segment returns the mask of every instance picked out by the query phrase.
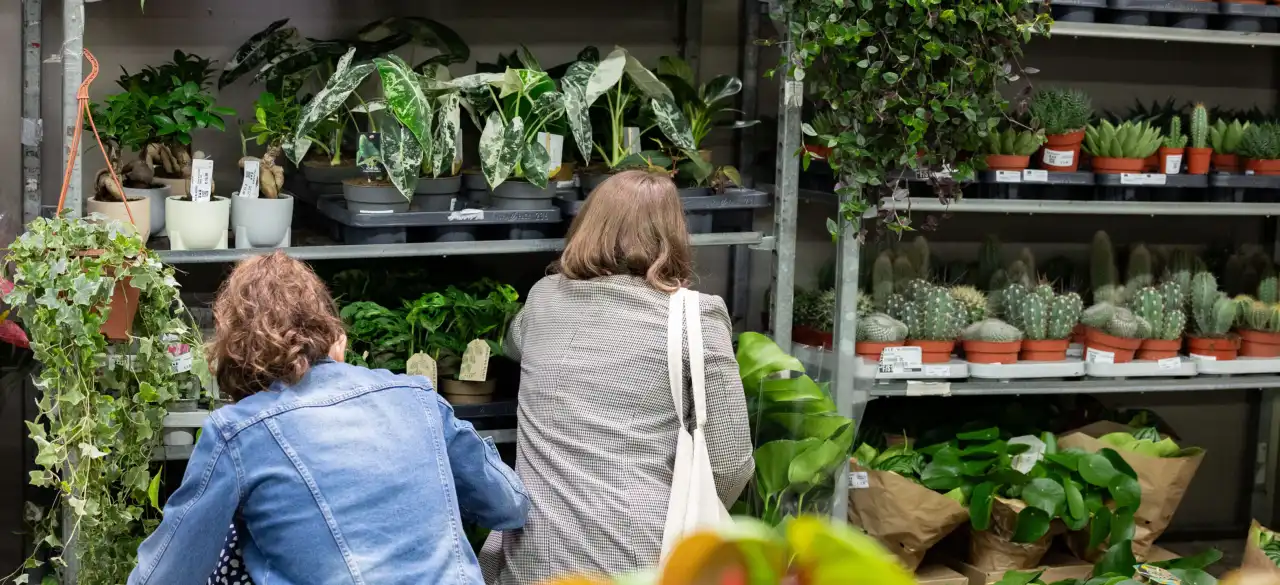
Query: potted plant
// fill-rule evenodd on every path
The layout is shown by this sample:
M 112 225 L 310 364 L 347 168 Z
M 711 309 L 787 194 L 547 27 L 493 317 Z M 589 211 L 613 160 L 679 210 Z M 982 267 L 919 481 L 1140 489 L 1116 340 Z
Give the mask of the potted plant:
M 1240 322 L 1237 331 L 1241 339 L 1240 355 L 1245 357 L 1268 358 L 1280 358 L 1280 306 L 1260 300 L 1250 300 L 1247 306 L 1241 308 Z M 1275 277 L 1270 277 L 1271 285 L 1274 289 Z
M 792 341 L 806 345 L 826 349 L 832 349 L 836 294 L 834 288 L 821 290 L 798 289 L 794 299 L 794 323 L 792 329 Z M 866 295 L 860 295 L 859 300 L 863 299 Z
M 992 131 L 988 134 L 987 147 L 988 153 L 985 157 L 985 162 L 989 170 L 996 171 L 1020 171 L 1027 168 L 1030 162 L 1030 156 L 1038 150 L 1045 141 L 1044 130 L 1017 130 L 1009 126 L 1003 132 Z
M 1132 361 L 1145 336 L 1149 335 L 1150 325 L 1127 308 L 1119 306 L 1110 301 L 1099 301 L 1081 313 L 1081 323 L 1085 325 L 1085 340 L 1086 360 L 1090 359 L 1090 353 L 1097 352 L 1110 355 L 1111 363 L 1126 363 Z
M 1182 337 L 1186 322 L 1186 316 L 1183 310 L 1183 294 L 1181 286 L 1175 282 L 1167 281 L 1156 287 L 1148 286 L 1140 288 L 1134 293 L 1131 303 L 1134 313 L 1150 325 L 1150 334 L 1144 338 L 1136 355 L 1138 360 L 1157 360 L 1176 357 L 1182 345 Z
M 1207 121 L 1208 115 L 1205 106 L 1201 103 L 1197 103 L 1192 111 L 1190 119 L 1190 146 L 1187 152 L 1187 170 L 1189 174 L 1198 175 L 1207 175 L 1213 150 L 1209 145 L 1209 129 Z
M 989 318 L 971 324 L 961 331 L 960 337 L 963 341 L 966 361 L 983 364 L 1009 364 L 1017 362 L 1023 335 L 1017 328 L 999 319 Z
M 103 154 L 109 167 L 98 170 L 95 178 L 92 197 L 86 203 L 86 212 L 101 214 L 135 228 L 145 243 L 151 235 L 160 233 L 164 227 L 164 202 L 170 193 L 170 188 L 155 181 L 152 167 L 139 158 L 121 167 L 121 156 L 123 149 L 139 152 L 152 136 L 153 129 L 149 112 L 151 101 L 140 91 L 127 91 L 105 97 L 103 104 L 90 104 L 90 113 L 106 150 Z M 126 212 L 124 200 L 131 202 Z M 86 120 L 86 131 L 92 130 Z M 111 168 L 117 173 L 114 177 Z
M 1072 333 L 1079 321 L 1083 302 L 1076 293 L 1070 292 L 1055 296 L 1050 285 L 1042 284 L 1029 293 L 1022 285 L 1014 283 L 1007 286 L 1001 296 L 1001 302 L 1013 325 L 1023 332 L 1019 360 L 1064 362 Z
M 720 75 L 697 87 L 693 69 L 679 57 L 665 56 L 660 58 L 657 73 L 658 77 L 671 91 L 675 101 L 689 126 L 692 148 L 686 148 L 675 142 L 683 138 L 662 140 L 667 144 L 666 150 L 673 155 L 683 152 L 688 158 L 677 164 L 676 181 L 683 186 L 681 197 L 709 195 L 708 183 L 707 165 L 711 163 L 710 151 L 702 149 L 703 141 L 714 128 L 743 129 L 759 124 L 758 120 L 735 120 L 732 98 L 742 90 L 742 81 L 734 75 Z M 739 173 L 731 167 L 722 167 L 721 171 L 733 177 Z M 656 115 L 657 111 L 651 101 L 647 113 Z M 699 154 L 695 159 L 692 155 L 693 151 Z M 679 136 L 683 132 L 673 132 Z M 672 124 L 680 125 L 678 120 Z
M 922 363 L 947 363 L 954 348 L 956 339 L 967 322 L 967 316 L 960 303 L 953 298 L 947 289 L 921 282 L 913 293 L 913 300 L 906 302 L 896 317 L 908 326 L 908 338 L 905 346 L 921 347 Z M 890 304 L 898 304 L 891 300 Z
M 1280 175 L 1280 125 L 1272 123 L 1264 123 L 1249 126 L 1244 132 L 1238 149 L 1239 155 L 1245 158 L 1245 169 L 1257 175 Z
M 1209 129 L 1209 141 L 1213 150 L 1212 159 L 1212 166 L 1217 172 L 1236 173 L 1240 172 L 1242 166 L 1239 160 L 1238 153 L 1245 131 L 1253 125 L 1249 122 L 1242 123 L 1238 120 L 1232 120 L 1229 125 L 1224 119 L 1219 118 Z
M 860 316 L 857 322 L 855 351 L 858 356 L 874 361 L 878 361 L 885 348 L 904 346 L 908 333 L 907 325 L 883 312 L 873 312 L 864 316 Z
M 1142 171 L 1144 159 L 1155 153 L 1162 142 L 1159 130 L 1144 122 L 1126 122 L 1117 126 L 1106 120 L 1102 120 L 1098 126 L 1089 125 L 1086 131 L 1084 150 L 1092 156 L 1093 172 L 1104 174 L 1137 173 Z
M 831 149 L 821 137 L 834 135 L 838 127 L 838 121 L 834 110 L 824 110 L 817 113 L 810 122 L 802 125 L 802 129 L 804 136 L 804 148 L 807 158 L 815 158 L 821 160 L 829 159 Z
M 242 169 L 249 160 L 259 161 L 258 190 L 253 193 L 233 193 L 231 208 L 231 223 L 238 248 L 265 247 L 288 247 L 290 243 L 291 224 L 293 215 L 294 196 L 284 190 L 283 144 L 294 139 L 300 113 L 300 106 L 291 96 L 279 97 L 269 92 L 262 92 L 254 105 L 255 119 L 242 141 L 242 157 L 239 163 Z M 260 159 L 248 156 L 244 146 L 251 140 L 267 149 Z M 320 136 L 313 134 L 307 138 L 314 141 Z
M 1218 289 L 1216 278 L 1212 273 L 1205 271 L 1196 274 L 1192 279 L 1190 300 L 1193 334 L 1187 338 L 1188 352 L 1195 358 L 1207 358 L 1219 361 L 1235 359 L 1238 350 L 1237 341 L 1228 335 L 1239 311 L 1238 305 Z
M 1175 116 L 1170 119 L 1168 132 L 1158 150 L 1159 162 L 1157 171 L 1166 174 L 1178 174 L 1181 170 L 1183 156 L 1188 137 L 1181 132 L 1181 117 Z
M 1045 133 L 1045 145 L 1040 167 L 1053 172 L 1073 172 L 1078 169 L 1081 145 L 1085 137 L 1085 129 L 1093 115 L 1093 110 L 1090 97 L 1080 89 L 1048 88 L 1036 92 L 1029 105 L 1029 110 L 1034 121 Z
M 460 140 L 460 92 L 448 84 L 452 80 L 448 70 L 441 64 L 428 69 L 424 78 L 430 86 L 424 86 L 424 96 L 426 100 L 425 117 L 428 129 L 434 128 L 434 138 L 422 142 L 423 152 L 420 177 L 415 188 L 411 208 L 420 211 L 453 211 L 462 190 L 462 158 Z
M 440 392 L 455 404 L 481 403 L 488 402 L 495 389 L 495 379 L 491 376 L 468 379 L 469 362 L 483 356 L 490 359 L 504 355 L 504 340 L 510 323 L 522 307 L 518 294 L 511 286 L 482 279 L 465 290 L 450 286 L 445 291 L 428 293 L 413 303 L 406 303 L 407 313 L 405 318 L 410 328 L 414 346 L 431 357 L 438 370 Z M 478 369 L 482 372 L 489 371 L 486 366 Z
M 492 206 L 498 209 L 540 209 L 551 207 L 556 192 L 550 181 L 553 167 L 549 150 L 551 136 L 544 132 L 550 123 L 564 116 L 567 96 L 556 90 L 555 84 L 546 72 L 530 69 L 508 69 L 504 74 L 480 87 L 486 93 L 470 92 L 463 95 L 470 96 L 469 111 L 473 111 L 476 121 L 483 117 L 484 122 L 479 144 L 482 172 L 492 193 Z

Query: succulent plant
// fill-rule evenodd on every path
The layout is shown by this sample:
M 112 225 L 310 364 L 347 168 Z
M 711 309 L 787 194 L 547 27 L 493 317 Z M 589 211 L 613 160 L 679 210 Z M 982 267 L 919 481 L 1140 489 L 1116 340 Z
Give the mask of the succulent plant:
M 1280 159 L 1280 125 L 1272 123 L 1263 123 L 1256 125 L 1251 125 L 1245 129 L 1237 151 L 1239 155 L 1252 159 L 1263 160 L 1271 160 Z
M 1049 310 L 1046 339 L 1068 339 L 1080 320 L 1083 307 L 1083 302 L 1079 295 L 1073 292 L 1069 292 L 1056 296 L 1049 304 Z
M 873 301 L 871 296 L 861 291 L 858 291 L 856 302 L 856 315 L 863 316 L 876 312 Z M 834 294 L 834 289 L 830 289 L 831 290 Z
M 1090 283 L 1092 291 L 1096 291 L 1105 286 L 1115 286 L 1118 281 L 1118 271 L 1115 264 L 1114 251 L 1111 240 L 1106 232 L 1101 230 L 1095 233 L 1091 246 L 1090 269 L 1091 279 Z
M 1029 293 L 1027 287 L 1019 283 L 1009 283 L 1002 288 L 991 293 L 988 298 L 989 315 L 1010 320 L 1016 320 L 1016 312 L 1024 299 Z
M 972 323 L 961 332 L 961 338 L 967 341 L 977 341 L 997 343 L 1004 343 L 1018 341 L 1023 338 L 1022 332 L 1016 327 L 998 319 L 991 318 Z
M 1127 270 L 1126 287 L 1132 291 L 1149 286 L 1154 282 L 1152 267 L 1152 257 L 1150 251 L 1144 244 L 1139 243 L 1131 246 Z
M 1241 327 L 1245 329 L 1275 333 L 1280 332 L 1280 307 L 1254 300 L 1244 307 L 1241 313 Z
M 1139 159 L 1146 158 L 1154 154 L 1162 142 L 1160 130 L 1145 122 L 1125 122 L 1117 126 L 1104 119 L 1098 126 L 1089 125 L 1086 129 L 1086 135 L 1083 148 L 1087 152 L 1096 157 Z
M 821 290 L 814 290 L 800 289 L 796 291 L 793 306 L 793 317 L 795 324 L 812 328 L 818 331 L 827 332 L 833 332 L 836 297 L 835 289 Z
M 886 310 L 889 299 L 895 292 L 895 278 L 893 260 L 890 252 L 886 250 L 877 257 L 872 269 L 872 296 L 875 307 L 882 311 Z
M 1043 130 L 1032 131 L 1028 130 L 1019 131 L 1009 127 L 1002 132 L 994 131 L 989 133 L 987 143 L 987 154 L 1001 155 L 1028 156 L 1035 153 L 1045 141 L 1045 135 Z
M 977 278 L 978 286 L 985 287 L 990 291 L 1001 289 L 992 285 L 992 280 L 996 272 L 1000 270 L 1003 264 L 1001 250 L 1001 244 L 999 238 L 993 234 L 989 234 L 984 240 L 979 255 Z
M 975 288 L 971 286 L 956 286 L 950 288 L 950 294 L 959 303 L 966 313 L 966 324 L 973 323 L 980 321 L 986 318 L 988 313 L 988 300 L 986 295 Z
M 1147 321 L 1153 333 L 1162 331 L 1164 326 L 1164 312 L 1163 299 L 1160 293 L 1156 288 L 1148 286 L 1135 290 L 1131 300 L 1131 307 L 1135 315 Z
M 1216 278 L 1208 271 L 1196 273 L 1192 280 L 1191 291 L 1191 305 L 1194 329 L 1196 337 L 1221 337 L 1226 335 L 1235 321 L 1239 306 L 1218 289 Z
M 1038 126 L 1043 128 L 1047 135 L 1067 134 L 1078 131 L 1086 127 L 1093 114 L 1093 108 L 1089 96 L 1079 89 L 1047 88 L 1036 92 L 1029 105 L 1029 111 Z
M 1241 144 L 1245 131 L 1253 125 L 1248 122 L 1242 123 L 1238 120 L 1232 120 L 1229 125 L 1224 119 L 1218 119 L 1209 129 L 1209 142 L 1216 154 L 1236 154 Z
M 1024 285 L 1031 287 L 1038 275 L 1037 269 L 1037 265 L 1034 254 L 1029 247 L 1023 247 L 1019 254 L 1017 262 L 1021 262 L 1025 271 L 1029 278 L 1027 282 L 1023 282 Z
M 918 278 L 919 276 L 914 267 L 910 258 L 905 255 L 898 255 L 893 263 L 894 285 L 895 292 L 902 293 L 907 292 L 907 286 L 909 282 Z
M 1262 302 L 1270 305 L 1280 302 L 1280 289 L 1278 289 L 1278 284 L 1277 277 L 1273 276 L 1269 276 L 1262 279 L 1259 284 L 1257 294 L 1257 299 Z
M 1168 130 L 1163 140 L 1163 146 L 1167 148 L 1179 149 L 1185 147 L 1187 142 L 1187 136 L 1182 133 L 1182 123 L 1180 117 L 1175 116 L 1170 119 Z
M 1080 321 L 1082 303 L 1079 296 L 1073 292 L 1055 296 L 1049 285 L 1041 285 L 1030 293 L 1022 296 L 1017 302 L 1013 323 L 1023 331 L 1026 339 L 1035 340 L 1056 340 L 1067 339 Z
M 926 284 L 909 304 L 902 321 L 908 325 L 910 339 L 934 341 L 948 341 L 955 340 L 966 323 L 967 315 L 960 303 L 955 300 L 947 289 Z
M 1208 145 L 1208 115 L 1205 106 L 1201 103 L 1197 103 L 1193 109 L 1191 114 L 1189 126 L 1190 134 L 1190 144 L 1192 148 L 1206 148 Z
M 886 302 L 886 307 L 884 312 L 896 319 L 905 322 L 907 319 L 906 314 L 914 308 L 908 300 L 905 295 L 899 294 L 892 294 Z
M 1082 311 L 1081 318 L 1081 322 L 1087 326 L 1102 330 L 1120 307 L 1108 302 L 1099 302 Z
M 857 340 L 882 343 L 889 342 L 900 342 L 905 340 L 909 329 L 906 324 L 884 313 L 872 313 L 859 317 L 857 325 Z
M 915 276 L 917 278 L 928 280 L 931 278 L 931 271 L 930 267 L 931 255 L 929 245 L 927 239 L 923 236 L 917 236 L 912 242 L 906 253 L 913 267 Z

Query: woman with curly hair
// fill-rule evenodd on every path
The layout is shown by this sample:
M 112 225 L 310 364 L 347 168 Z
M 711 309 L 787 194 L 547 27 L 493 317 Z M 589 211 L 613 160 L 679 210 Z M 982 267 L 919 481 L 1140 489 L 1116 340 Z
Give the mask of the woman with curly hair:
M 322 281 L 304 264 L 279 252 L 241 262 L 223 285 L 214 304 L 216 336 L 209 353 L 221 392 L 237 401 L 212 413 L 204 425 L 182 483 L 166 503 L 162 525 L 139 547 L 138 564 L 128 580 L 129 585 L 204 585 L 219 562 L 229 526 L 235 521 L 245 569 L 254 582 L 302 585 L 374 584 L 383 585 L 476 585 L 482 583 L 480 569 L 461 526 L 464 519 L 495 530 L 522 528 L 530 504 L 522 483 L 500 459 L 491 440 L 481 439 L 469 423 L 458 420 L 427 379 L 342 364 L 346 338 L 334 304 Z

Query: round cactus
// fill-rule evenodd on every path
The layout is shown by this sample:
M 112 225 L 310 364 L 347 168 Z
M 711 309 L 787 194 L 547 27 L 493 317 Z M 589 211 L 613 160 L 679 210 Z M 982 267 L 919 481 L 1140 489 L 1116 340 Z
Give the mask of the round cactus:
M 1271 306 L 1260 301 L 1250 301 L 1247 307 L 1244 307 L 1241 313 L 1241 319 L 1243 326 L 1249 329 L 1260 331 L 1266 331 L 1270 329 L 1273 310 Z
M 876 312 L 873 300 L 871 296 L 859 291 L 857 295 L 856 313 L 860 316 L 864 316 Z
M 885 312 L 896 319 L 900 320 L 904 320 L 904 314 L 910 304 L 906 297 L 901 294 L 890 295 L 886 303 Z
M 1087 326 L 1099 329 L 1105 329 L 1108 324 L 1119 308 L 1111 303 L 1104 302 L 1100 302 L 1082 311 L 1080 321 Z
M 1144 328 L 1149 329 L 1150 325 L 1125 308 L 1117 307 L 1112 313 L 1110 318 L 1102 329 L 1107 333 L 1116 337 L 1127 338 L 1138 338 L 1139 332 Z
M 977 322 L 987 317 L 988 305 L 988 300 L 986 295 L 971 286 L 955 286 L 950 289 L 951 296 L 961 305 L 966 314 L 966 324 Z
M 1022 332 L 1012 325 L 998 319 L 986 319 L 974 323 L 965 328 L 961 335 L 963 340 L 1002 343 L 1018 341 L 1022 339 Z
M 893 342 L 900 342 L 905 340 L 908 332 L 907 325 L 883 313 L 873 313 L 859 318 L 857 326 L 857 340 L 882 343 Z

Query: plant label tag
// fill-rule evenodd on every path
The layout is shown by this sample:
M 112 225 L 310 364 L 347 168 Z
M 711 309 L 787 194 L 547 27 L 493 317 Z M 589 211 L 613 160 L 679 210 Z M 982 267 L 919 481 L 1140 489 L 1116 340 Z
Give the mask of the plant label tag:
M 1022 174 L 1017 171 L 998 170 L 996 173 L 996 183 L 1020 183 L 1022 180 Z
M 123 346 L 113 345 L 107 347 L 106 368 L 110 370 L 118 368 L 122 368 L 128 371 L 136 371 L 136 354 L 126 353 Z
M 188 372 L 192 369 L 194 355 L 189 344 L 181 343 L 172 343 L 167 346 L 166 350 L 169 355 L 172 372 L 176 374 Z
M 449 210 L 450 212 L 455 211 L 457 202 L 457 199 L 458 198 L 454 197 L 450 199 Z
M 1173 357 L 1161 359 L 1157 361 L 1157 365 L 1160 370 L 1176 370 L 1181 368 L 1182 362 L 1180 357 L 1175 356 Z
M 259 185 L 260 161 L 256 160 L 246 160 L 244 163 L 244 172 L 242 184 L 236 195 L 241 197 L 254 198 L 259 197 Z
M 476 339 L 469 342 L 462 357 L 458 379 L 464 381 L 481 382 L 487 380 L 487 369 L 490 356 L 490 349 L 487 341 Z
M 190 194 L 193 201 L 208 201 L 212 198 L 213 170 L 213 161 L 210 159 L 196 159 L 192 161 L 192 173 L 190 190 Z
M 555 177 L 560 171 L 562 165 L 564 136 L 542 132 L 537 134 L 537 140 L 541 143 L 548 153 L 550 161 L 548 175 L 549 179 Z
M 1013 438 L 1008 441 L 1007 445 L 1025 445 L 1028 447 L 1027 451 L 1014 456 L 1011 462 L 1011 467 L 1016 470 L 1022 473 L 1029 473 L 1036 463 L 1041 460 L 1047 449 L 1047 445 L 1037 437 L 1028 435 Z
M 1188 354 L 1192 360 L 1203 361 L 1215 361 L 1217 360 L 1216 356 L 1211 356 L 1191 353 L 1193 354 Z
M 914 397 L 919 396 L 950 396 L 950 382 L 929 382 L 912 380 L 908 380 L 906 387 L 906 395 Z
M 363 209 L 358 212 L 361 214 L 389 214 L 394 213 L 394 210 L 389 209 L 383 210 L 373 210 Z
M 902 373 L 922 370 L 922 351 L 920 347 L 906 346 L 900 347 L 888 347 L 882 350 L 879 366 L 879 373 Z
M 1165 163 L 1163 171 L 1166 174 L 1177 174 L 1180 172 L 1183 155 L 1170 155 L 1165 158 Z
M 1041 169 L 1024 169 L 1022 172 L 1022 180 L 1025 182 L 1048 182 L 1048 171 Z
M 849 487 L 852 489 L 865 489 L 869 488 L 869 477 L 867 472 L 863 471 L 855 471 L 849 473 Z
M 1067 351 L 1066 356 L 1070 358 L 1082 358 L 1084 355 L 1084 348 L 1083 344 L 1077 343 L 1069 344 Z
M 484 220 L 484 211 L 479 209 L 463 209 L 463 210 L 451 212 L 447 218 L 449 222 L 458 221 L 480 221 Z
M 376 132 L 365 132 L 359 134 L 358 139 L 356 158 L 356 163 L 362 173 L 369 176 L 380 176 L 382 172 L 382 163 L 380 151 L 380 134 Z
M 1075 155 L 1074 151 L 1062 151 L 1045 148 L 1043 151 L 1042 161 L 1048 166 L 1061 167 L 1071 166 L 1075 160 Z
M 406 373 L 410 375 L 421 376 L 428 378 L 431 382 L 432 388 L 437 389 L 438 385 L 437 362 L 426 353 L 419 352 L 411 356 L 406 363 Z
M 451 174 L 456 176 L 461 170 L 463 166 L 463 149 L 461 146 L 463 142 L 462 126 L 457 118 L 460 117 L 456 111 L 451 115 L 454 119 L 452 122 L 455 128 L 455 154 L 451 170 Z
M 1089 363 L 1114 364 L 1114 353 L 1103 351 L 1093 348 L 1087 348 L 1085 356 L 1085 361 Z
M 624 127 L 623 130 L 622 142 L 623 150 L 629 154 L 638 154 L 641 150 L 640 128 L 636 127 Z
M 923 371 L 925 377 L 950 377 L 952 372 L 950 365 L 934 365 L 932 366 L 924 366 Z
M 1166 184 L 1166 176 L 1163 174 L 1137 173 L 1122 173 L 1120 178 L 1122 185 L 1142 186 L 1158 186 Z

